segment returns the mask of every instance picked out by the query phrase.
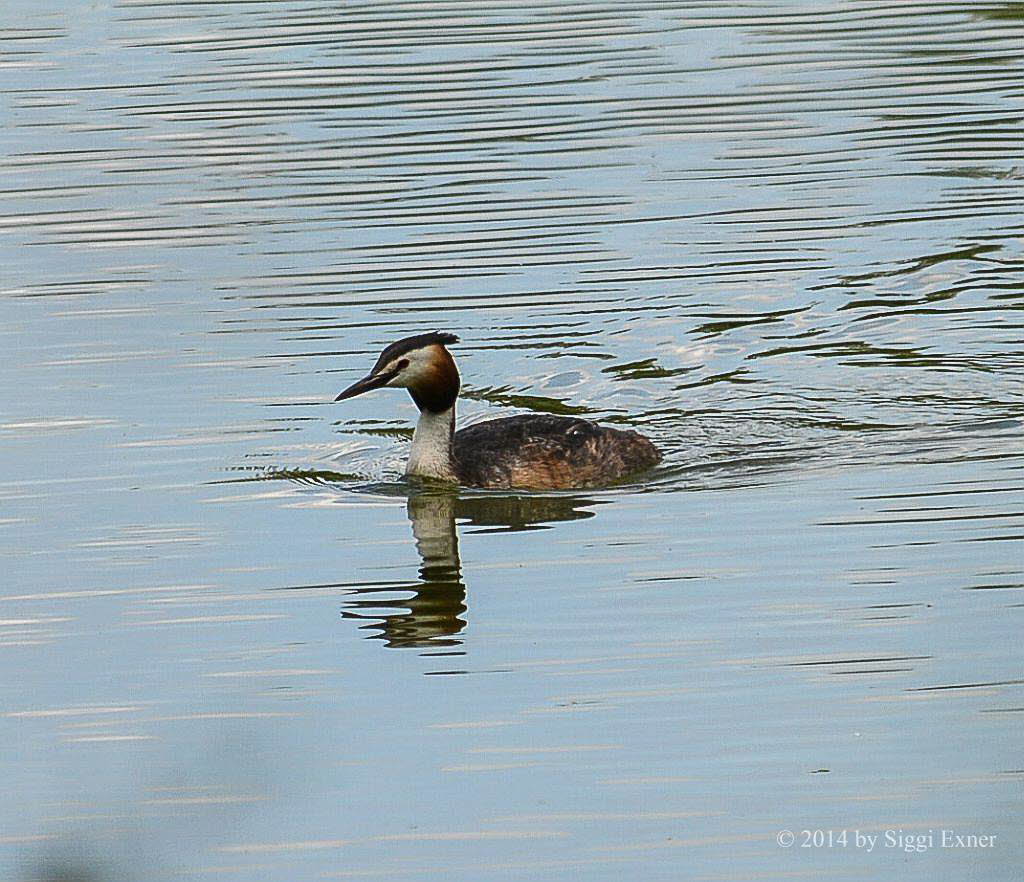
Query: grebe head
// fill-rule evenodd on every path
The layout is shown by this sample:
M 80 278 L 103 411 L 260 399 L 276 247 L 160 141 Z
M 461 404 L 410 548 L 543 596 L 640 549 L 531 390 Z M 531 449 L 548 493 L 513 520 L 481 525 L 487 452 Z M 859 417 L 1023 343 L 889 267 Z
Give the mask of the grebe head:
M 460 386 L 460 377 L 452 357 L 444 345 L 458 342 L 458 337 L 453 334 L 436 331 L 404 338 L 391 344 L 384 349 L 370 373 L 341 392 L 334 401 L 341 401 L 374 389 L 387 386 L 406 388 L 421 411 L 440 413 L 447 411 L 454 405 Z

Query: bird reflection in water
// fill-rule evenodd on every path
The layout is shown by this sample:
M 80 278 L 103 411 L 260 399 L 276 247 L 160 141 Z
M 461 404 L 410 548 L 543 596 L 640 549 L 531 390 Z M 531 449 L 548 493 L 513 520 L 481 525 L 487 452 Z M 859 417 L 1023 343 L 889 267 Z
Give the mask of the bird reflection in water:
M 362 620 L 361 629 L 370 631 L 369 638 L 381 640 L 390 648 L 441 648 L 461 646 L 460 634 L 466 625 L 466 589 L 461 568 L 456 520 L 464 527 L 476 527 L 475 533 L 522 531 L 547 528 L 549 523 L 593 517 L 594 513 L 583 507 L 597 504 L 594 500 L 573 496 L 493 495 L 485 494 L 462 496 L 452 489 L 425 488 L 408 496 L 407 511 L 420 560 L 419 582 L 368 586 L 354 589 L 352 598 L 343 603 L 341 614 L 344 618 Z M 396 592 L 411 592 L 411 596 L 395 598 Z

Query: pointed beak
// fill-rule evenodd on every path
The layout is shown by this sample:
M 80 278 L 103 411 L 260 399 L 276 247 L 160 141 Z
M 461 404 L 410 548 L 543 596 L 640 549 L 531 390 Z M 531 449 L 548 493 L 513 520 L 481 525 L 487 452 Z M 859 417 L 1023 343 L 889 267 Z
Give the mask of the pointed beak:
M 351 398 L 361 394 L 383 386 L 392 378 L 393 374 L 382 373 L 377 375 L 372 374 L 360 379 L 342 391 L 335 399 L 336 402 Z

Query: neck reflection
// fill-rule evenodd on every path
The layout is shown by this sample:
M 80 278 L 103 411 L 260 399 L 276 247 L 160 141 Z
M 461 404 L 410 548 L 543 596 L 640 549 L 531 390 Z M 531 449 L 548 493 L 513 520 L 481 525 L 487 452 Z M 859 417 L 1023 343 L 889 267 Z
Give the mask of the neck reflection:
M 461 654 L 462 650 L 451 650 L 464 642 L 460 634 L 466 626 L 467 594 L 460 561 L 457 519 L 465 526 L 478 528 L 473 533 L 508 532 L 545 528 L 552 522 L 592 517 L 594 513 L 582 507 L 596 504 L 594 500 L 577 497 L 479 494 L 462 497 L 455 490 L 428 488 L 408 496 L 407 510 L 417 551 L 420 556 L 419 581 L 368 586 L 355 589 L 353 597 L 343 603 L 341 617 L 363 621 L 360 630 L 369 631 L 368 638 L 383 641 L 388 648 L 448 649 L 447 654 Z

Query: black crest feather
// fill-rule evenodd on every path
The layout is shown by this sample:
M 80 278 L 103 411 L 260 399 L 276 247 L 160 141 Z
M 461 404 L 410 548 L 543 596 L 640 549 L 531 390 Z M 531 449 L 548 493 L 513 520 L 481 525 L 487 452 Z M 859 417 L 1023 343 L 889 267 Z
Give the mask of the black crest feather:
M 456 343 L 460 340 L 455 334 L 439 331 L 434 331 L 404 338 L 388 345 L 382 352 L 374 368 L 375 372 L 391 361 L 414 350 L 437 344 L 443 345 Z

